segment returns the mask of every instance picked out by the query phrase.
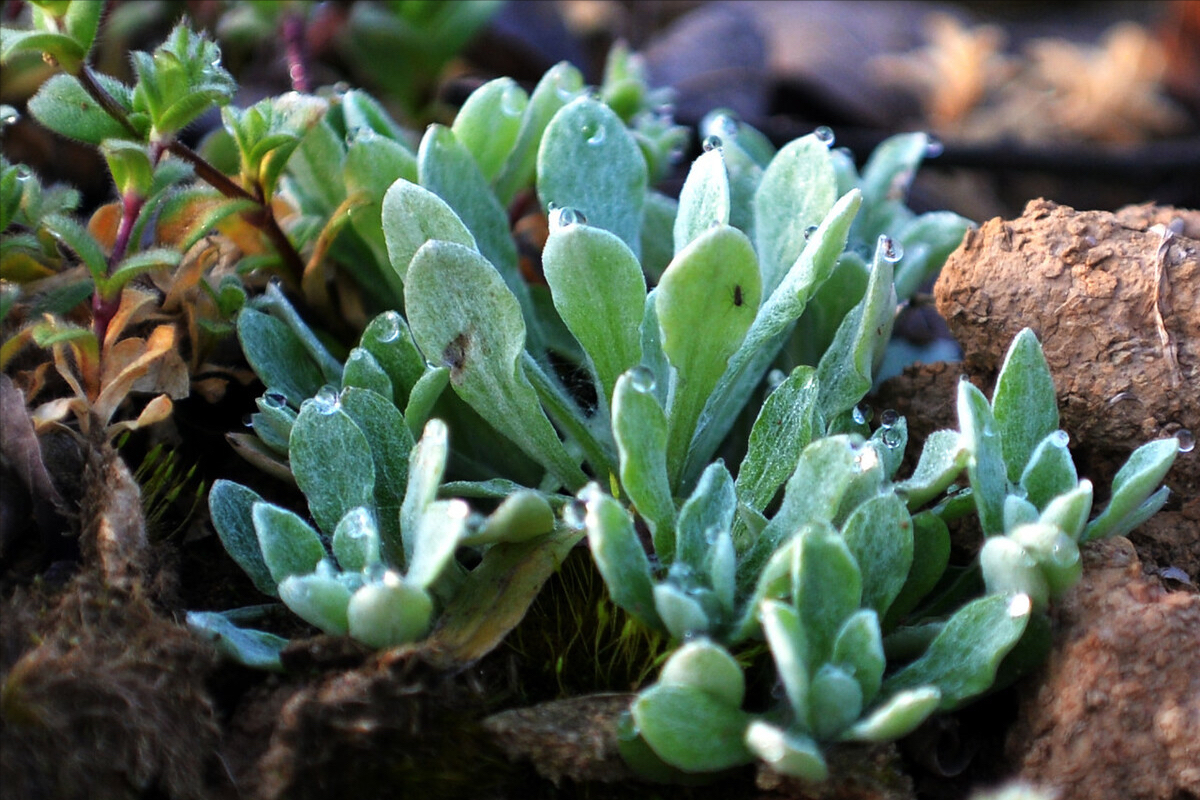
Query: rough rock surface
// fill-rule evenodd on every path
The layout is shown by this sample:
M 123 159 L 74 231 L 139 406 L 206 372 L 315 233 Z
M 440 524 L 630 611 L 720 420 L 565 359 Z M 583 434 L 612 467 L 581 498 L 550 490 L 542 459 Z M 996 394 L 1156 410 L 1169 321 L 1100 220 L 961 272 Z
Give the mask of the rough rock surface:
M 949 258 L 935 287 L 936 304 L 965 352 L 963 368 L 979 383 L 990 386 L 1011 340 L 1023 327 L 1031 327 L 1041 340 L 1057 389 L 1062 427 L 1072 435 L 1074 454 L 1102 493 L 1130 452 L 1149 439 L 1173 435 L 1184 429 L 1200 435 L 1200 212 L 1153 206 L 1130 207 L 1117 212 L 1079 211 L 1044 200 L 1033 200 L 1017 220 L 993 219 L 967 234 L 962 246 Z M 1196 548 L 1196 499 L 1200 497 L 1200 449 L 1179 455 L 1166 481 L 1175 496 L 1162 518 L 1134 536 L 1159 568 L 1180 567 L 1195 581 L 1200 560 Z
M 1018 723 L 1009 732 L 1008 751 L 1025 780 L 1061 791 L 1060 800 L 1119 798 L 1126 800 L 1182 800 L 1200 795 L 1200 594 L 1165 590 L 1157 580 L 1145 578 L 1130 541 L 1118 538 L 1093 544 L 1084 550 L 1084 578 L 1055 612 L 1057 647 L 1043 670 L 1027 682 Z

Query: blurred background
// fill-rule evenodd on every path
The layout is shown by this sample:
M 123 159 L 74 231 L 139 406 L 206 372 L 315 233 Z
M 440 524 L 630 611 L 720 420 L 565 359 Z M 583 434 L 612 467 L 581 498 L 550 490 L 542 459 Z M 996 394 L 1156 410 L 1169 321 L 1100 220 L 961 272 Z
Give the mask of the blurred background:
M 1109 209 L 1140 202 L 1200 207 L 1200 0 L 1136 0 L 1132 2 L 874 2 L 870 0 L 745 0 L 721 3 L 692 0 L 509 0 L 353 2 L 109 0 L 96 67 L 128 80 L 128 49 L 152 49 L 183 13 L 212 32 L 224 49 L 226 65 L 240 81 L 243 105 L 294 86 L 311 90 L 341 82 L 370 89 L 415 131 L 431 121 L 449 119 L 471 89 L 493 76 L 508 75 L 530 87 L 553 63 L 568 59 L 598 84 L 609 46 L 622 39 L 643 55 L 652 83 L 674 87 L 676 119 L 692 126 L 715 107 L 729 108 L 780 144 L 824 124 L 861 160 L 886 136 L 906 129 L 932 132 L 945 150 L 925 167 L 913 188 L 914 209 L 948 208 L 975 220 L 1016 216 L 1030 198 L 1044 197 L 1078 208 Z M 3 148 L 8 159 L 26 162 L 47 178 L 69 179 L 85 188 L 85 202 L 101 203 L 109 193 L 94 153 L 47 134 L 24 117 L 4 131 Z M 21 109 L 49 71 L 38 62 L 7 65 L 0 100 Z M 4 0 L 3 19 L 9 25 L 28 12 L 26 3 Z M 663 190 L 677 191 L 690 159 L 685 159 Z M 288 64 L 303 64 L 303 86 L 297 86 Z

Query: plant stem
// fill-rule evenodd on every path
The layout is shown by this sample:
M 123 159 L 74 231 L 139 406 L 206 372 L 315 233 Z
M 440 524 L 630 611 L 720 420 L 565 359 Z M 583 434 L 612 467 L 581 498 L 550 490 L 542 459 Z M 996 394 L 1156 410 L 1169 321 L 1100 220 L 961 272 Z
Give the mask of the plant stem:
M 87 64 L 82 64 L 77 77 L 84 89 L 104 110 L 111 117 L 124 127 L 134 139 L 141 139 L 142 136 L 129 120 L 124 108 L 101 86 Z

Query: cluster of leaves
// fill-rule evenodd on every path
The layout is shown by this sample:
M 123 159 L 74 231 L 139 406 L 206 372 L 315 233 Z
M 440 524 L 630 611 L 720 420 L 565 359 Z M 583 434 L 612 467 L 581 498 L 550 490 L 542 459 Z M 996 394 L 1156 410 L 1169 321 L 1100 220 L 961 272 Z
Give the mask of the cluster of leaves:
M 893 413 L 873 433 L 859 407 L 887 342 L 897 301 L 939 267 L 967 225 L 951 213 L 916 216 L 903 205 L 904 190 L 930 143 L 922 133 L 899 136 L 880 147 L 860 175 L 822 130 L 775 150 L 761 134 L 725 113 L 706 120 L 707 138 L 676 203 L 648 189 L 656 150 L 639 140 L 638 114 L 626 120 L 601 99 L 618 93 L 559 92 L 564 66 L 552 69 L 527 102 L 502 79 L 478 89 L 451 127 L 430 126 L 417 150 L 415 172 L 389 183 L 379 207 L 379 229 L 403 308 L 376 316 L 344 362 L 330 356 L 277 291 L 251 303 L 238 317 L 242 348 L 269 390 L 241 447 L 277 474 L 295 478 L 324 537 L 230 483 L 213 490 L 214 518 L 231 551 L 270 566 L 281 540 L 303 539 L 307 556 L 273 575 L 284 603 L 326 631 L 347 631 L 366 643 L 413 641 L 432 629 L 431 609 L 457 607 L 451 593 L 412 604 L 420 620 L 389 639 L 343 621 L 356 596 L 384 580 L 358 549 L 342 556 L 349 529 L 365 527 L 380 539 L 391 586 L 444 593 L 460 581 L 464 563 L 449 554 L 483 545 L 480 564 L 511 538 L 490 539 L 494 516 L 523 519 L 504 534 L 543 548 L 584 530 L 613 600 L 646 626 L 683 644 L 632 706 L 622 737 L 626 758 L 649 777 L 718 770 L 759 757 L 781 772 L 817 779 L 826 775 L 821 742 L 890 739 L 986 690 L 1027 631 L 1044 634 L 1046 601 L 1078 578 L 1078 540 L 1090 511 L 1090 488 L 1061 457 L 1052 383 L 1032 333 L 1017 338 L 991 404 L 965 381 L 961 388 L 961 429 L 931 436 L 912 477 L 896 480 L 908 427 Z M 1088 536 L 1126 529 L 1162 502 L 1152 491 L 1174 456 L 1173 442 L 1140 449 Z M 502 209 L 529 186 L 549 215 L 549 233 L 540 257 L 545 287 L 524 278 Z M 462 480 L 442 485 L 441 495 L 502 501 L 490 518 L 472 514 L 461 500 L 432 500 L 441 476 L 417 477 L 430 429 L 415 448 L 409 440 L 431 416 L 447 422 Z M 777 665 L 787 701 L 761 714 L 743 711 L 744 678 L 731 649 L 764 638 Z M 977 512 L 989 537 L 982 568 L 950 569 L 947 520 Z M 739 422 L 752 430 L 735 476 L 716 456 Z M 327 587 L 324 612 L 289 587 Z M 408 596 L 396 589 L 393 609 L 373 622 L 405 619 Z M 432 585 L 423 564 L 422 547 L 442 553 Z M 338 452 L 371 452 L 373 465 L 354 467 Z M 430 517 L 413 512 L 413 496 L 427 497 Z M 950 486 L 965 471 L 971 485 L 960 492 Z M 1045 638 L 1030 634 L 1024 649 L 1034 651 Z M 523 114 L 506 120 L 505 99 Z M 545 513 L 563 507 L 556 526 Z
M 860 404 L 876 377 L 897 308 L 958 244 L 968 222 L 948 212 L 915 215 L 903 203 L 909 180 L 932 145 L 923 133 L 888 139 L 861 171 L 822 128 L 776 149 L 762 134 L 725 112 L 704 120 L 704 144 L 677 201 L 652 189 L 687 143 L 635 55 L 617 48 L 595 92 L 569 64 L 554 66 L 530 93 L 503 77 L 478 88 L 449 126 L 431 124 L 417 143 L 365 92 L 319 97 L 294 92 L 237 110 L 215 45 L 180 26 L 159 50 L 135 56 L 135 87 L 93 75 L 85 62 L 99 14 L 90 3 L 38 3 L 37 32 L 5 36 L 3 52 L 46 51 L 67 71 L 46 83 L 29 107 L 49 127 L 102 147 L 122 197 L 110 252 L 61 214 L 70 197 L 40 207 L 5 164 L 4 220 L 20 220 L 19 254 L 38 264 L 61 241 L 85 263 L 95 292 L 93 329 L 42 342 L 75 348 L 74 364 L 88 364 L 84 334 L 105 343 L 143 303 L 122 276 L 180 263 L 181 249 L 140 249 L 152 209 L 197 220 L 181 235 L 194 245 L 215 225 L 243 238 L 236 274 L 270 269 L 323 320 L 343 315 L 362 336 L 345 355 L 303 318 L 277 283 L 249 300 L 239 286 L 226 297 L 246 358 L 266 387 L 248 433 L 230 437 L 244 455 L 305 493 L 310 521 L 241 485 L 218 480 L 208 502 L 222 542 L 259 588 L 326 633 L 346 634 L 371 647 L 411 645 L 456 664 L 477 659 L 506 635 L 563 556 L 585 537 L 613 601 L 648 629 L 679 643 L 654 685 L 641 691 L 621 729 L 623 754 L 644 775 L 667 779 L 761 759 L 783 774 L 824 778 L 824 742 L 889 740 L 1009 678 L 1044 643 L 1046 605 L 1079 578 L 1078 541 L 1127 531 L 1163 504 L 1174 439 L 1141 447 L 1117 476 L 1108 507 L 1091 521 L 1091 484 L 1077 477 L 1058 424 L 1053 385 L 1033 334 L 1015 340 L 991 401 L 966 381 L 959 388 L 959 427 L 929 436 L 913 475 L 898 479 L 908 425 L 890 412 L 873 432 Z M 189 614 L 189 623 L 245 663 L 279 669 L 282 638 L 243 627 L 255 609 Z M 745 679 L 734 652 L 765 640 L 785 691 L 774 708 L 745 711 Z M 948 521 L 975 514 L 986 537 L 978 564 L 950 567 Z M 181 126 L 221 104 L 223 128 L 199 158 L 176 140 Z M 513 234 L 513 220 L 547 225 L 527 264 Z M 345 265 L 372 303 L 328 279 L 331 260 Z M 158 328 L 143 343 L 147 353 L 170 350 Z M 177 188 L 194 173 L 216 189 Z

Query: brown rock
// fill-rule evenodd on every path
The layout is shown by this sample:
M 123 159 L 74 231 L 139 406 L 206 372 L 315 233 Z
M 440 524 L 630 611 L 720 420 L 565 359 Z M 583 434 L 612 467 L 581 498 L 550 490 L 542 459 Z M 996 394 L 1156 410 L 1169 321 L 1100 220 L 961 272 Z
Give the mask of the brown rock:
M 1008 734 L 1008 752 L 1025 780 L 1061 791 L 1060 800 L 1119 798 L 1126 800 L 1172 800 L 1200 795 L 1200 595 L 1166 591 L 1157 581 L 1146 579 L 1130 542 L 1117 538 L 1086 547 L 1084 578 L 1055 612 L 1057 645 L 1041 675 L 1027 684 L 1019 721 Z

